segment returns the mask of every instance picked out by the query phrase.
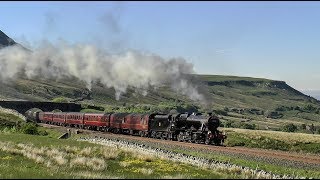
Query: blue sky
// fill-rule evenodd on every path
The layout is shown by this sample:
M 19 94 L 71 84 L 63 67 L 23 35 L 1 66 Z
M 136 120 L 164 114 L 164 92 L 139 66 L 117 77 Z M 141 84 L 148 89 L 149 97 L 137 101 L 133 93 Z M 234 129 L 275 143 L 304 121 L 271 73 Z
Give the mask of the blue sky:
M 55 42 L 60 38 L 72 43 L 93 43 L 113 52 L 124 51 L 129 48 L 154 53 L 166 58 L 181 57 L 194 64 L 195 71 L 200 74 L 214 74 L 259 77 L 285 81 L 293 87 L 299 90 L 314 89 L 320 90 L 320 76 L 319 72 L 320 62 L 320 2 L 290 2 L 286 1 L 280 2 L 273 1 L 241 2 L 214 2 L 189 2 L 105 2 L 101 1 L 39 2 L 7 1 L 9 2 L 0 2 L 0 29 L 16 41 L 30 48 L 34 47 L 38 42 L 44 39 Z

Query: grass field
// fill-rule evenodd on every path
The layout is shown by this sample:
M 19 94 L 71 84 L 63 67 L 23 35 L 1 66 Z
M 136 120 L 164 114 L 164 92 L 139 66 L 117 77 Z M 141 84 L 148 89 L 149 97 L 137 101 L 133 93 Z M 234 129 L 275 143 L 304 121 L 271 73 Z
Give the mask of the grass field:
M 224 174 L 207 169 L 198 168 L 194 166 L 165 160 L 150 156 L 144 156 L 120 149 L 71 140 L 60 140 L 55 138 L 44 136 L 38 136 L 22 134 L 0 133 L 0 178 L 91 178 L 229 178 L 238 177 L 233 175 Z
M 277 150 L 292 151 L 310 153 L 320 154 L 320 135 L 318 134 L 293 133 L 274 131 L 254 130 L 233 128 L 220 128 L 225 131 L 228 137 L 226 141 L 225 140 L 225 145 L 230 146 L 243 146 L 256 148 L 271 149 Z
M 236 154 L 229 153 L 216 151 L 209 151 L 205 149 L 202 150 L 181 146 L 177 144 L 175 145 L 167 145 L 139 140 L 129 140 L 135 144 L 144 144 L 144 145 L 169 151 L 182 154 L 189 155 L 196 157 L 208 159 L 217 162 L 227 163 L 239 166 L 246 167 L 253 169 L 259 169 L 267 172 L 271 172 L 280 175 L 289 175 L 289 176 L 320 178 L 320 167 L 313 165 L 307 165 L 294 162 L 284 161 L 280 161 L 277 159 L 258 157 Z M 229 174 L 235 173 L 236 172 L 244 178 L 249 178 L 243 174 L 241 169 L 236 168 L 232 170 L 221 170 L 218 172 L 223 172 Z M 123 140 L 124 138 L 117 137 L 116 140 Z M 250 178 L 257 178 L 256 176 L 252 177 Z
M 46 132 L 45 136 L 24 134 L 19 131 L 6 130 L 2 129 L 0 133 L 0 178 L 162 178 L 166 179 L 171 178 L 230 178 L 234 179 L 241 178 L 257 178 L 257 175 L 254 176 L 247 171 L 235 167 L 211 169 L 169 160 L 150 155 L 142 154 L 134 150 L 123 149 L 116 147 L 107 147 L 100 145 L 77 141 L 81 134 L 73 135 L 71 139 L 57 139 L 62 133 L 57 131 L 41 127 L 37 127 L 38 131 Z M 226 143 L 229 147 L 238 145 L 242 146 L 310 152 L 318 152 L 319 136 L 315 135 L 296 133 L 289 133 L 265 131 L 236 129 L 234 128 L 224 128 L 228 136 Z M 319 169 L 313 169 L 316 167 L 307 167 L 290 163 L 278 162 L 266 159 L 260 159 L 216 152 L 197 151 L 176 146 L 169 147 L 158 144 L 149 144 L 155 148 L 159 148 L 175 152 L 232 164 L 253 169 L 258 168 L 267 172 L 272 172 L 281 175 L 286 175 L 304 177 L 320 177 Z M 15 122 L 20 121 L 18 116 L 6 113 L 0 113 L 0 117 L 1 121 L 7 121 L 11 119 Z M 140 143 L 148 145 L 145 141 Z

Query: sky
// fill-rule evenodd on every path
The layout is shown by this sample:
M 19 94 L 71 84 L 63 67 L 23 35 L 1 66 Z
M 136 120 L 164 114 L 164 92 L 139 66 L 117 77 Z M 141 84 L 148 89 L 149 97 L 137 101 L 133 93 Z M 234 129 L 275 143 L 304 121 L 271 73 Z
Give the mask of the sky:
M 0 6 L 0 29 L 17 42 L 31 49 L 44 40 L 54 43 L 63 40 L 72 43 L 87 43 L 96 45 L 111 52 L 117 53 L 131 49 L 153 53 L 165 58 L 182 57 L 194 65 L 194 69 L 197 74 L 228 75 L 265 78 L 284 81 L 289 85 L 298 90 L 320 90 L 320 76 L 319 72 L 320 62 L 320 2 L 312 1 L 308 2 L 286 1 L 281 2 L 273 1 L 244 1 L 240 2 L 236 1 L 171 2 L 167 1 L 133 2 L 87 1 L 41 1 L 1 1 Z

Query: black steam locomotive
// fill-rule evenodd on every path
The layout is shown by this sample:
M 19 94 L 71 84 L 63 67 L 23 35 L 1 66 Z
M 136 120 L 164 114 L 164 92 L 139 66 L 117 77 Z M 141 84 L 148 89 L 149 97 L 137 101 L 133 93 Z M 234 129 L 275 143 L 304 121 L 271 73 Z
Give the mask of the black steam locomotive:
M 38 123 L 45 123 L 66 126 L 103 131 L 108 131 L 114 133 L 118 133 L 135 135 L 139 135 L 145 137 L 170 140 L 184 142 L 212 144 L 215 145 L 222 145 L 227 136 L 217 129 L 221 123 L 218 117 L 211 114 L 204 115 L 200 113 L 196 113 L 188 114 L 190 113 L 168 114 L 154 113 L 150 114 L 120 113 L 90 113 L 68 112 L 44 112 L 36 110 L 38 111 L 27 111 L 26 114 L 27 118 Z
M 152 116 L 149 122 L 149 129 L 150 137 L 155 138 L 167 139 L 179 141 L 183 142 L 201 143 L 218 145 L 222 145 L 226 136 L 219 131 L 218 128 L 220 124 L 219 118 L 210 114 L 211 115 L 203 115 L 200 113 L 195 113 L 191 114 L 186 113 L 182 114 L 156 114 Z

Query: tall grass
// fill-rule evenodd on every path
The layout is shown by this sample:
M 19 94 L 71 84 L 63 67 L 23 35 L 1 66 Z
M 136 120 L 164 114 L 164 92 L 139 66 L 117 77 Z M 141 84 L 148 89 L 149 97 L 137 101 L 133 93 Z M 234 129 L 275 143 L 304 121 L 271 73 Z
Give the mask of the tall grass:
M 320 135 L 316 134 L 293 133 L 274 131 L 255 130 L 251 130 L 232 128 L 222 128 L 227 134 L 228 137 L 225 142 L 225 146 L 242 146 L 258 148 L 279 150 L 288 151 L 302 152 L 320 154 Z
M 207 161 L 209 160 L 201 158 L 186 156 L 184 155 L 162 150 L 157 148 L 155 150 L 154 148 L 134 143 L 130 143 L 123 141 L 109 139 L 93 138 L 81 138 L 80 141 L 87 141 L 104 145 L 108 147 L 118 147 L 124 151 L 131 152 L 133 156 L 141 160 L 146 160 L 147 156 L 150 162 L 158 162 L 157 158 L 158 159 L 169 160 L 175 162 L 190 164 L 199 167 L 204 170 L 205 169 L 209 169 L 221 173 L 229 174 L 236 177 L 239 176 L 245 178 L 265 179 L 276 178 L 299 178 L 286 175 L 277 175 L 261 170 L 255 169 L 251 169 L 247 167 L 243 167 L 236 165 L 227 163 Z M 120 166 L 124 167 L 128 167 L 132 164 L 138 164 L 142 161 L 131 160 L 120 163 Z M 170 167 L 164 166 L 160 163 L 158 166 L 169 171 L 177 171 L 179 167 Z M 173 177 L 164 175 L 162 178 L 166 178 Z M 142 171 L 138 169 L 134 169 L 137 171 Z M 180 178 L 182 176 L 176 176 Z M 187 178 L 185 175 L 183 178 Z
M 218 174 L 205 169 L 203 174 L 192 173 L 200 170 L 192 166 L 182 164 L 178 164 L 167 160 L 163 160 L 151 154 L 128 150 L 129 149 L 121 148 L 116 144 L 110 144 L 110 146 L 104 146 L 91 144 L 84 142 L 73 142 L 70 140 L 57 140 L 51 139 L 51 143 L 47 142 L 43 143 L 39 141 L 35 141 L 36 138 L 49 140 L 49 138 L 38 136 L 40 137 L 35 136 L 31 141 L 28 138 L 24 138 L 23 143 L 11 136 L 6 134 L 5 136 L 10 137 L 12 141 L 3 140 L 3 137 L 0 137 L 0 154 L 3 152 L 8 153 L 15 158 L 20 158 L 19 156 L 32 160 L 35 164 L 32 166 L 39 166 L 47 168 L 47 172 L 41 172 L 44 173 L 50 173 L 50 177 L 59 172 L 61 177 L 82 178 L 101 178 L 105 179 L 124 178 L 161 178 L 164 176 L 170 176 L 174 177 L 178 174 L 187 174 L 184 176 L 197 177 L 209 177 L 214 178 L 227 176 L 229 175 L 218 175 Z M 1 171 L 0 173 L 0 177 L 8 177 L 15 178 L 16 176 L 1 175 Z M 12 166 L 18 167 L 22 164 L 12 164 Z M 4 163 L 0 161 L 0 171 L 3 169 L 1 165 Z M 19 136 L 28 136 L 22 134 Z M 26 143 L 33 141 L 35 142 L 32 143 Z M 30 178 L 37 178 L 37 176 L 33 177 Z M 12 136 L 18 136 L 17 134 Z
M 286 142 L 293 143 L 297 142 L 306 143 L 320 143 L 320 135 L 316 134 L 296 133 L 292 133 L 277 131 L 256 130 L 241 129 L 235 128 L 222 128 L 223 130 L 231 132 L 235 132 L 248 135 L 249 136 L 252 138 L 256 138 L 257 139 L 263 136 L 274 139 Z

